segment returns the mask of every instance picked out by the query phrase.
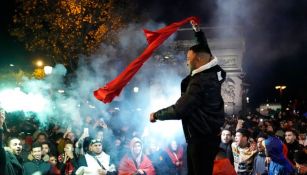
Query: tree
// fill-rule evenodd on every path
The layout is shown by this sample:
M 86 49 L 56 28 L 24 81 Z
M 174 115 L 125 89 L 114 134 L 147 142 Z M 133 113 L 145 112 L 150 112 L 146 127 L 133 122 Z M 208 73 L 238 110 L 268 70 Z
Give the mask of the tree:
M 102 42 L 112 43 L 116 43 L 115 32 L 125 26 L 127 20 L 127 16 L 131 16 L 134 5 L 130 5 L 123 0 L 17 0 L 15 14 L 13 17 L 13 23 L 10 30 L 11 35 L 16 36 L 20 41 L 24 42 L 27 50 L 42 54 L 51 59 L 55 63 L 61 63 L 72 68 L 76 65 L 79 54 L 88 55 L 94 52 Z

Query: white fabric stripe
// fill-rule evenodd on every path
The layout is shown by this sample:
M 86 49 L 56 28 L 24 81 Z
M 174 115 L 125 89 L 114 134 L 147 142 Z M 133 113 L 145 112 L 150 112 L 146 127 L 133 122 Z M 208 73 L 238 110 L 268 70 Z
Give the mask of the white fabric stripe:
M 197 69 L 193 70 L 191 76 L 193 76 L 198 73 L 211 68 L 212 67 L 216 66 L 218 63 L 218 61 L 216 57 L 213 57 L 215 58 L 208 63 L 202 66 Z

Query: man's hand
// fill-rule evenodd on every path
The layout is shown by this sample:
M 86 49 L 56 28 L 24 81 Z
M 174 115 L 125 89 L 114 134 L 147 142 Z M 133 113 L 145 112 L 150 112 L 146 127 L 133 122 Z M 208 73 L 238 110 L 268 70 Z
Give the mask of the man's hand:
M 155 121 L 156 123 L 156 120 L 154 116 L 154 113 L 151 113 L 150 116 L 150 122 L 154 123 Z
M 271 157 L 266 157 L 265 160 L 265 164 L 268 165 L 271 161 Z
M 66 153 L 65 151 L 65 157 L 66 155 L 69 159 L 73 159 L 74 157 L 73 152 L 71 151 L 67 151 Z
M 113 164 L 111 164 L 108 171 L 111 172 L 115 172 L 116 170 L 115 165 Z
M 237 124 L 236 129 L 237 130 L 241 128 L 243 128 L 244 120 L 239 119 Z
M 103 169 L 98 169 L 98 174 L 101 175 L 106 175 L 107 173 L 107 171 Z
M 65 152 L 64 154 L 63 158 L 64 156 L 63 163 L 65 164 L 68 159 L 68 157 Z
M 197 32 L 201 31 L 200 30 L 200 27 L 199 26 L 194 20 L 191 20 L 190 22 L 194 31 Z
M 299 173 L 303 174 L 307 173 L 307 166 L 303 165 L 299 165 L 297 168 Z
M 69 127 L 67 127 L 66 131 L 67 133 L 72 131 L 72 129 L 70 125 Z
M 144 171 L 142 169 L 138 169 L 137 173 L 140 174 L 144 174 Z
M 3 125 L 5 121 L 5 116 L 1 114 L 0 117 L 0 128 L 3 128 Z

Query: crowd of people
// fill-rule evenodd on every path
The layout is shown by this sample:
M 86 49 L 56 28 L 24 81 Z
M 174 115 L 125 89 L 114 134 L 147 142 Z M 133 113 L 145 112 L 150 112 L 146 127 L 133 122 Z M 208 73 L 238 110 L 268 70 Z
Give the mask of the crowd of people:
M 180 175 L 187 174 L 186 144 L 171 138 L 168 143 L 162 144 L 157 140 L 141 133 L 140 127 L 129 127 L 129 122 L 115 129 L 111 128 L 112 124 L 99 118 L 87 116 L 84 120 L 83 126 L 75 127 L 63 126 L 52 124 L 44 130 L 39 127 L 39 123 L 30 122 L 34 128 L 31 132 L 25 131 L 27 120 L 20 125 L 12 123 L 6 123 L 6 113 L 1 109 L 0 126 L 1 139 L 0 144 L 0 170 L 2 175 L 31 175 L 37 173 L 42 174 L 69 175 L 73 174 L 80 175 L 116 175 L 133 175 L 138 174 L 155 175 Z M 241 175 L 254 174 L 306 174 L 307 170 L 306 153 L 307 140 L 306 135 L 306 118 L 288 113 L 281 113 L 271 117 L 265 117 L 258 115 L 250 115 L 242 117 L 232 116 L 226 118 L 226 122 L 221 130 L 219 151 L 214 161 L 213 174 L 219 175 L 223 174 L 228 175 L 237 174 Z
M 200 29 L 199 24 L 195 21 L 190 21 L 198 43 L 190 48 L 187 53 L 187 63 L 190 73 L 181 83 L 181 95 L 175 104 L 150 114 L 150 121 L 178 119 L 182 120 L 185 142 L 182 143 L 175 139 L 168 139 L 166 144 L 162 136 L 154 137 L 146 132 L 140 118 L 135 122 L 123 122 L 112 112 L 110 118 L 86 115 L 82 121 L 78 120 L 65 122 L 65 118 L 62 118 L 62 123 L 53 122 L 52 117 L 48 120 L 50 124 L 46 127 L 42 127 L 42 123 L 36 121 L 32 118 L 20 121 L 20 117 L 6 122 L 6 112 L 1 108 L 0 115 L 0 175 L 129 175 L 204 175 L 208 174 L 219 175 L 282 175 L 307 174 L 306 147 L 307 143 L 306 134 L 306 118 L 290 111 L 277 113 L 269 117 L 265 117 L 260 115 L 232 116 L 225 119 L 224 104 L 221 94 L 221 86 L 227 74 L 218 64 L 217 58 L 213 57 L 204 33 Z M 133 112 L 128 118 L 133 118 Z
M 140 133 L 140 126 L 137 128 L 127 123 L 119 128 L 117 121 L 106 120 L 101 117 L 99 118 L 88 116 L 84 117 L 84 121 L 74 122 L 70 125 L 66 124 L 53 123 L 45 127 L 40 127 L 40 122 L 32 118 L 26 118 L 22 121 L 19 119 L 17 124 L 15 120 L 8 120 L 6 111 L 1 110 L 0 125 L 1 145 L 0 174 L 6 175 L 17 174 L 15 175 L 50 174 L 58 175 L 62 174 L 69 175 L 73 174 L 80 175 L 92 175 L 139 174 L 145 174 L 149 175 L 160 174 L 180 174 L 183 170 L 183 166 L 184 146 L 175 139 L 169 139 L 170 142 L 163 147 L 159 144 L 159 140 L 153 139 Z

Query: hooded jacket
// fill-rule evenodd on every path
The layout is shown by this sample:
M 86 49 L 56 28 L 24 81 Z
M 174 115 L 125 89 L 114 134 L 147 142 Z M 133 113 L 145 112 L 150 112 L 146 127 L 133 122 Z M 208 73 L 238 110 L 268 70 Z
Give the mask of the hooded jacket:
M 142 144 L 141 140 L 135 137 L 130 141 L 130 147 L 131 153 L 124 156 L 120 162 L 118 170 L 118 174 L 121 175 L 132 175 L 139 174 L 136 172 L 140 169 L 143 170 L 146 174 L 147 175 L 155 175 L 155 172 L 154 167 L 150 159 L 145 155 L 141 152 L 139 156 L 141 157 L 138 157 L 138 155 L 134 155 L 133 151 L 133 147 L 135 143 L 140 143 L 142 146 Z M 138 158 L 140 158 L 140 161 L 138 166 L 137 163 L 136 164 Z
M 269 175 L 281 174 L 285 175 L 292 174 L 294 171 L 290 163 L 286 158 L 283 153 L 283 145 L 281 141 L 276 137 L 269 137 L 269 138 L 265 140 L 265 146 L 267 153 L 271 158 L 271 161 L 269 167 Z

